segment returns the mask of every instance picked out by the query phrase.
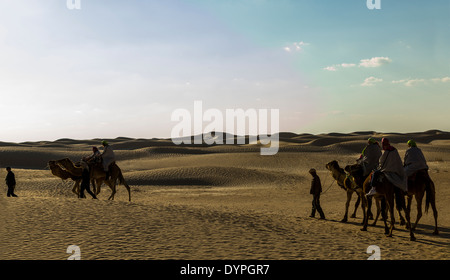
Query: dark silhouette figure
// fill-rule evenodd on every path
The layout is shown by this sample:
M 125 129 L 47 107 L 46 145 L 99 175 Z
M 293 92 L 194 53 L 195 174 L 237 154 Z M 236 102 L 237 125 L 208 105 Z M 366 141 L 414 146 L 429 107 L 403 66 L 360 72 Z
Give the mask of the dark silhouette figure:
M 80 187 L 79 199 L 80 198 L 86 198 L 85 194 L 84 193 L 85 190 L 91 195 L 93 199 L 97 199 L 97 198 L 94 193 L 93 194 L 90 188 L 90 170 L 88 165 L 83 159 L 81 162 L 82 169 L 83 167 L 82 176 L 82 181 Z
M 315 217 L 315 213 L 317 209 L 320 215 L 320 219 L 325 219 L 325 216 L 322 209 L 320 205 L 320 193 L 322 192 L 322 188 L 320 179 L 316 173 L 316 169 L 310 169 L 309 172 L 312 176 L 313 178 L 311 184 L 310 194 L 314 195 L 313 196 L 312 207 L 312 211 L 310 217 Z
M 7 174 L 5 181 L 8 188 L 7 193 L 7 197 L 17 197 L 17 195 L 13 193 L 16 185 L 15 175 L 14 174 L 11 170 L 11 167 L 7 167 L 6 169 L 8 173 Z

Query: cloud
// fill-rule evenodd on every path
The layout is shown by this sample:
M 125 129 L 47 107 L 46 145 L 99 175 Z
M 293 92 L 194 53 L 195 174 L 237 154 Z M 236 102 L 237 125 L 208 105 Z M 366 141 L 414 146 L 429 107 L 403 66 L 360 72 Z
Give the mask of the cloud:
M 390 58 L 386 57 L 374 57 L 370 59 L 365 59 L 361 60 L 359 66 L 361 67 L 370 68 L 379 67 L 383 65 L 391 63 L 392 61 Z
M 450 77 L 446 77 L 442 78 L 438 78 L 430 79 L 434 82 L 439 82 L 443 83 L 450 82 Z
M 404 79 L 402 80 L 396 80 L 391 82 L 394 84 L 403 84 L 408 87 L 414 86 L 420 83 L 422 83 L 426 81 L 423 79 Z
M 323 70 L 332 71 L 337 71 L 336 67 L 334 66 L 329 66 L 322 69 L 325 69 Z
M 331 65 L 333 66 L 328 66 L 322 69 L 329 71 L 336 71 L 341 68 L 349 68 L 357 66 L 355 65 L 357 64 L 347 63 L 341 63 L 343 64 Z
M 349 68 L 357 66 L 355 65 L 357 64 L 349 63 L 342 63 L 340 66 L 343 68 Z
M 394 84 L 403 84 L 404 86 L 411 87 L 416 86 L 422 84 L 426 84 L 430 82 L 439 83 L 445 83 L 450 82 L 450 77 L 444 77 L 442 78 L 422 79 L 414 79 L 408 78 L 410 79 L 395 80 L 391 82 Z
M 376 78 L 372 76 L 373 77 L 366 78 L 362 84 L 360 85 L 365 87 L 374 86 L 376 82 L 377 83 L 382 82 L 383 80 L 379 78 Z
M 296 42 L 289 44 L 283 48 L 286 52 L 299 52 L 303 50 L 303 46 L 307 46 L 311 44 L 307 43 L 306 43 L 302 41 L 298 42 Z
M 352 68 L 358 66 L 358 67 L 369 68 L 373 68 L 382 66 L 388 64 L 392 62 L 392 59 L 391 59 L 387 57 L 372 57 L 374 58 L 366 59 L 361 59 L 359 65 L 358 65 L 354 63 L 343 63 L 330 66 L 323 68 L 324 70 L 333 71 L 337 71 L 338 69 L 345 68 Z

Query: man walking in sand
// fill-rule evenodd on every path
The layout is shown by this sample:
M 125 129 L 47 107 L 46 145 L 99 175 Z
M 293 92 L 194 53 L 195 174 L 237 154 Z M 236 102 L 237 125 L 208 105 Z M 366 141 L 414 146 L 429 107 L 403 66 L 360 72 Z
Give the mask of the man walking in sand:
M 84 193 L 85 190 L 91 195 L 93 199 L 97 199 L 97 198 L 94 193 L 93 194 L 90 188 L 90 171 L 88 163 L 83 159 L 81 161 L 82 170 L 83 168 L 82 175 L 82 180 L 80 188 L 79 198 L 86 198 L 86 197 Z
M 315 169 L 310 169 L 309 172 L 312 176 L 313 178 L 311 184 L 310 194 L 314 195 L 313 196 L 312 207 L 312 211 L 310 217 L 314 218 L 316 210 L 318 211 L 320 215 L 320 219 L 325 219 L 325 216 L 322 209 L 320 205 L 320 193 L 322 192 L 322 188 L 320 179 L 317 174 Z
M 7 193 L 7 197 L 13 196 L 11 197 L 17 197 L 17 195 L 13 193 L 16 185 L 15 176 L 13 172 L 11 171 L 11 167 L 6 167 L 6 171 L 8 172 L 5 180 L 8 188 Z

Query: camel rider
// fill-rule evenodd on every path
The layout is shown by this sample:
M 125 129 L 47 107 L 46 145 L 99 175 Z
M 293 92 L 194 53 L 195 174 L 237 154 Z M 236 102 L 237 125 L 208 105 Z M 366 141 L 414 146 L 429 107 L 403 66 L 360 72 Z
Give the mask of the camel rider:
M 407 177 L 409 177 L 415 173 L 416 171 L 423 170 L 423 169 L 428 170 L 428 166 L 426 162 L 426 160 L 420 148 L 417 147 L 417 145 L 414 140 L 409 140 L 407 143 L 409 148 L 406 150 L 404 160 L 404 170 Z
M 109 167 L 111 164 L 115 162 L 115 155 L 113 150 L 107 141 L 102 141 L 102 146 L 103 144 L 104 150 L 102 154 L 101 154 L 103 166 L 103 168 L 106 173 L 106 180 L 110 179 L 109 178 Z
M 363 176 L 365 177 L 367 176 L 378 166 L 379 160 L 382 154 L 381 149 L 377 141 L 373 138 L 369 138 L 368 140 L 368 144 L 366 146 L 363 150 L 360 157 L 357 161 L 357 163 L 361 165 L 363 169 Z
M 388 180 L 394 185 L 405 191 L 407 190 L 407 178 L 404 171 L 402 161 L 399 154 L 397 149 L 392 146 L 387 138 L 382 138 L 382 145 L 383 153 L 379 160 L 379 165 L 377 169 L 372 176 L 371 185 L 372 187 L 368 194 L 368 196 L 376 194 L 376 191 L 374 183 L 382 172 Z
M 93 154 L 84 158 L 85 161 L 89 163 L 93 162 L 94 164 L 97 163 L 101 162 L 101 154 L 97 147 L 93 146 L 92 148 Z

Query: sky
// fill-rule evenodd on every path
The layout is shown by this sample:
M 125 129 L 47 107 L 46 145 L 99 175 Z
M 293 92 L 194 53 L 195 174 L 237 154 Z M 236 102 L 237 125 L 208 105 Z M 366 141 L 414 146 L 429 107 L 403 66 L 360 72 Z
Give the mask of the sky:
M 0 0 L 0 141 L 22 142 L 66 138 L 81 139 L 125 137 L 142 138 L 169 138 L 176 123 L 171 120 L 171 113 L 180 108 L 193 111 L 195 101 L 202 101 L 203 109 L 216 108 L 225 113 L 227 109 L 279 109 L 279 130 L 300 133 L 352 132 L 356 131 L 413 132 L 434 129 L 450 131 L 450 0 L 381 0 L 381 9 L 367 9 L 366 0 L 219 0 L 80 0 L 80 9 L 69 9 L 66 0 Z

